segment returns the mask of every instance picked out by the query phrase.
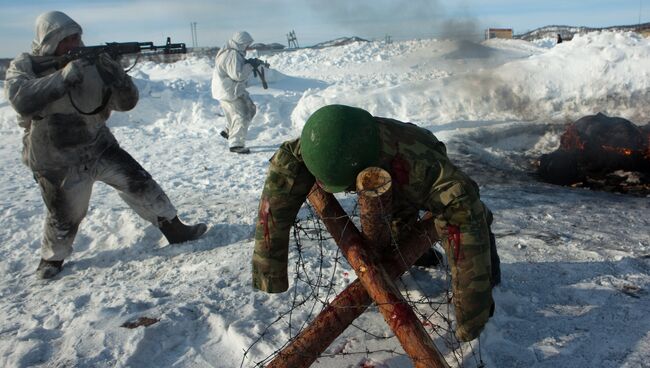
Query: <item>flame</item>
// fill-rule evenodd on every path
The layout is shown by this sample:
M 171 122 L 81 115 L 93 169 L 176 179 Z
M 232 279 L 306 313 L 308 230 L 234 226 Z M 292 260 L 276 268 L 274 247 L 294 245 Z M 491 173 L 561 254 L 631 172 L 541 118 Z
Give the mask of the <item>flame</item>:
M 636 151 L 631 149 L 622 147 L 615 147 L 607 145 L 603 145 L 601 146 L 604 150 L 621 154 L 626 156 L 630 156 Z

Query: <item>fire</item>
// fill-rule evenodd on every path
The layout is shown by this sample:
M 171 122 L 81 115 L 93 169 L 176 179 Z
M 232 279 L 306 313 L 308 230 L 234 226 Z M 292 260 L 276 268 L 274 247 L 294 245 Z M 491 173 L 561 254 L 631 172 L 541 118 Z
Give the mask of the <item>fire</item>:
M 637 195 L 646 195 L 650 189 L 650 124 L 639 126 L 623 118 L 611 117 L 599 113 L 595 115 L 586 116 L 567 126 L 565 131 L 560 138 L 560 146 L 556 151 L 540 156 L 538 172 L 542 180 L 561 185 L 575 185 Z M 639 179 L 633 183 L 628 176 L 622 177 L 618 171 L 634 173 Z
M 607 145 L 602 145 L 601 147 L 606 151 L 614 152 L 627 156 L 631 156 L 635 151 L 631 149 L 627 148 L 615 147 Z

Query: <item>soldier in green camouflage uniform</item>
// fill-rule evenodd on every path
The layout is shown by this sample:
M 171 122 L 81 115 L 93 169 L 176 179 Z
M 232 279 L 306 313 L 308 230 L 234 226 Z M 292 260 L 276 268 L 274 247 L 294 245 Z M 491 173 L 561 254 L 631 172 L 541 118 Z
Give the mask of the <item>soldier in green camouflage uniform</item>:
M 489 227 L 493 216 L 480 200 L 478 185 L 449 161 L 445 146 L 429 131 L 410 124 L 387 118 L 373 117 L 364 110 L 341 105 L 329 105 L 316 111 L 306 123 L 301 138 L 285 142 L 270 160 L 270 165 L 260 202 L 253 259 L 253 287 L 274 294 L 288 289 L 287 261 L 290 229 L 300 208 L 315 182 L 328 192 L 354 191 L 354 179 L 357 173 L 369 166 L 377 166 L 389 172 L 393 180 L 393 232 L 398 240 L 400 233 L 406 233 L 417 220 L 420 209 L 430 211 L 436 216 L 435 223 L 438 231 L 443 237 L 443 244 L 452 272 L 452 283 L 457 324 L 456 336 L 464 342 L 477 338 L 493 311 L 492 286 L 500 281 L 498 258 Z M 335 140 L 353 145 L 352 160 L 345 156 L 347 151 L 332 157 L 332 152 L 326 152 L 325 157 L 318 157 L 319 127 L 332 121 L 342 122 L 345 131 Z M 337 183 L 319 168 L 328 164 L 332 170 L 342 166 L 355 166 L 346 179 Z M 373 141 L 377 141 L 378 156 L 360 157 L 373 150 Z M 354 131 L 357 121 L 363 121 L 366 126 L 360 130 Z

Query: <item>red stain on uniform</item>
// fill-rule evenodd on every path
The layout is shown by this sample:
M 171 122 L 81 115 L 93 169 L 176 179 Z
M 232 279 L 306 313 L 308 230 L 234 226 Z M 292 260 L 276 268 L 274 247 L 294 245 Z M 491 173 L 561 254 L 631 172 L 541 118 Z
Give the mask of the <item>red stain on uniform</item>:
M 271 247 L 269 223 L 269 217 L 272 223 L 275 227 L 275 223 L 271 212 L 270 205 L 268 198 L 263 198 L 260 205 L 258 216 L 260 224 L 264 227 L 264 243 L 267 249 L 270 249 Z
M 456 261 L 464 259 L 464 253 L 461 248 L 461 236 L 460 227 L 456 225 L 448 225 L 447 227 L 448 237 L 448 241 L 454 251 L 454 260 Z
M 408 185 L 410 181 L 409 175 L 410 173 L 410 166 L 408 162 L 403 157 L 399 152 L 394 157 L 391 162 L 391 173 L 394 179 L 398 185 Z

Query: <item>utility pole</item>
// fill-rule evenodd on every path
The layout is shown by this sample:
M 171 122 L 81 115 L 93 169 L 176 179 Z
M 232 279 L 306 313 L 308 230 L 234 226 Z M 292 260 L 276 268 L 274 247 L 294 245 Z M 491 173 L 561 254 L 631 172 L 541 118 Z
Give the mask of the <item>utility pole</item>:
M 640 26 L 641 22 L 642 6 L 642 0 L 640 0 L 639 10 L 638 23 Z
M 191 22 L 190 24 L 191 28 L 192 40 L 192 46 L 194 47 L 198 47 L 198 41 L 197 32 L 196 28 L 197 22 Z

